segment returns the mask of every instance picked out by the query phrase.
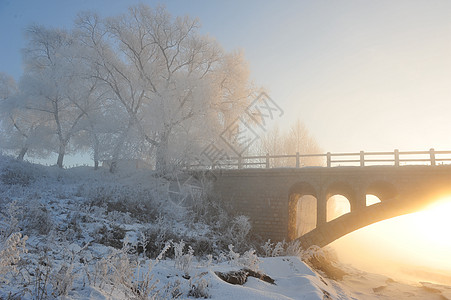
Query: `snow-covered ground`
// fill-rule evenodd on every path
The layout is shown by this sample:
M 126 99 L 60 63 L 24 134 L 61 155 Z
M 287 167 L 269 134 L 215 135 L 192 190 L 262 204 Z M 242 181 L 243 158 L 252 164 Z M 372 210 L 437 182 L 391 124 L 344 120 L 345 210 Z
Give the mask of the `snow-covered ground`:
M 89 167 L 64 170 L 18 162 L 0 155 L 0 299 L 159 299 L 207 297 L 214 299 L 451 299 L 451 287 L 427 283 L 409 285 L 381 275 L 365 273 L 348 266 L 338 266 L 347 273 L 342 280 L 333 280 L 321 271 L 312 269 L 297 256 L 264 257 L 255 255 L 265 253 L 261 246 L 246 241 L 248 235 L 245 219 L 229 215 L 214 204 L 202 203 L 191 208 L 169 201 L 168 180 L 156 177 L 151 171 L 131 170 L 111 174 L 104 170 L 95 171 Z M 245 285 L 233 285 L 222 280 L 217 274 L 243 269 L 248 268 L 273 278 L 274 284 L 249 276 Z M 284 254 L 283 250 L 272 253 Z M 25 242 L 25 248 L 21 247 L 21 242 Z M 214 207 L 208 211 L 205 206 Z

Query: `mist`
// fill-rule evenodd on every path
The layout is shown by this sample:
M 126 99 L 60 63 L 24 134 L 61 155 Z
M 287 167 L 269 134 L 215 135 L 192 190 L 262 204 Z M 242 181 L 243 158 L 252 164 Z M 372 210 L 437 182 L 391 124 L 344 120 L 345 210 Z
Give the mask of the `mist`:
M 451 265 L 450 260 L 451 246 L 447 237 L 450 224 L 448 217 L 443 218 L 450 206 L 450 202 L 439 201 L 439 203 L 423 211 L 390 219 L 362 228 L 343 237 L 328 245 L 335 250 L 341 262 L 372 273 L 383 274 L 395 279 L 411 283 L 426 281 L 451 285 Z

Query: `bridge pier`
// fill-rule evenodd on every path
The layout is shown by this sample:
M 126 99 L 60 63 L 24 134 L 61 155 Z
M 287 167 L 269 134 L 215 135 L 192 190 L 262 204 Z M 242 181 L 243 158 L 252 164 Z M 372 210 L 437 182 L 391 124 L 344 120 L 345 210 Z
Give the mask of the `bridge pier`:
M 351 201 L 351 213 L 360 211 L 366 207 L 366 192 L 359 188 L 355 193 L 355 198 L 353 199 L 349 199 L 347 200 Z
M 318 195 L 317 200 L 317 222 L 316 227 L 319 227 L 327 223 L 327 202 L 328 198 L 326 193 L 323 191 Z

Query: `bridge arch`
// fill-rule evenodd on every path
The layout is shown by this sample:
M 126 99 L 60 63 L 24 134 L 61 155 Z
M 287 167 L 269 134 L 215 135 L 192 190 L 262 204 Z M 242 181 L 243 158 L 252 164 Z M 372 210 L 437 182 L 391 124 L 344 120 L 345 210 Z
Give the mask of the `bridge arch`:
M 354 188 L 348 183 L 344 181 L 336 181 L 329 184 L 326 189 L 326 198 L 327 200 L 331 198 L 332 196 L 336 195 L 340 195 L 344 197 L 349 201 L 350 207 L 350 211 L 353 211 L 356 207 L 357 203 L 355 203 L 356 201 L 356 193 Z
M 375 195 L 371 194 L 366 194 L 366 200 L 365 198 L 366 202 L 365 200 L 366 207 L 376 204 L 381 203 L 381 202 L 380 198 Z
M 351 204 L 350 200 L 343 195 L 339 194 L 336 194 L 331 196 L 327 199 L 326 206 L 326 221 L 329 222 L 346 214 L 351 212 Z
M 381 203 L 382 201 L 392 199 L 398 196 L 398 192 L 394 185 L 388 182 L 379 180 L 378 181 L 370 182 L 372 183 L 368 184 L 365 190 L 365 194 L 368 195 L 373 195 L 380 199 Z
M 291 241 L 299 236 L 299 226 L 307 226 L 306 231 L 307 232 L 316 228 L 317 224 L 318 194 L 316 189 L 311 183 L 305 182 L 297 182 L 289 188 L 288 218 L 288 237 Z M 314 223 L 314 226 L 311 224 L 306 223 Z

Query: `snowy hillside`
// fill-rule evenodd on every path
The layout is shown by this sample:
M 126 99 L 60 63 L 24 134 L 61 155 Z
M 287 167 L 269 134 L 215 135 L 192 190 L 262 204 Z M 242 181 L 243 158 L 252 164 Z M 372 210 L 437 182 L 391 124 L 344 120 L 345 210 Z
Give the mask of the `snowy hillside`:
M 95 171 L 91 168 L 75 168 L 66 170 L 18 162 L 7 157 L 0 157 L 0 299 L 137 299 L 205 298 L 220 299 L 443 299 L 451 296 L 451 288 L 427 284 L 417 287 L 405 285 L 383 276 L 368 274 L 346 267 L 337 281 L 305 264 L 299 256 L 278 256 L 289 254 L 301 254 L 296 245 L 266 244 L 254 236 L 245 216 L 235 215 L 223 204 L 203 194 L 192 196 L 185 204 L 174 200 L 172 185 L 175 177 L 165 179 L 158 177 L 151 171 L 131 169 L 112 174 L 102 169 Z M 233 271 L 244 275 L 244 285 L 229 284 L 221 278 Z M 303 253 L 303 258 L 324 257 L 322 251 L 308 251 Z

